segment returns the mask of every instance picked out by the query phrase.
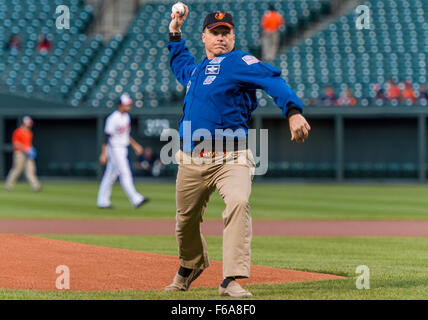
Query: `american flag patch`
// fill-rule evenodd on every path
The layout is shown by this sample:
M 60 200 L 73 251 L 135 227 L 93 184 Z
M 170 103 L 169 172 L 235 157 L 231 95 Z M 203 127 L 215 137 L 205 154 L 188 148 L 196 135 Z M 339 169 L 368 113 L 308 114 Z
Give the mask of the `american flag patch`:
M 247 55 L 242 57 L 242 60 L 248 64 L 246 65 L 250 65 L 261 62 L 255 57 L 251 55 Z

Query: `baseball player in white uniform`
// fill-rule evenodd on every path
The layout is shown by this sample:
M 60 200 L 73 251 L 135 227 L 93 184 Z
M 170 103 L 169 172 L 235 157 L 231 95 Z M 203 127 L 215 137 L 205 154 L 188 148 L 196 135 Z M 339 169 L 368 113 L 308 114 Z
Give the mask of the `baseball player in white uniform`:
M 121 185 L 133 206 L 137 208 L 149 201 L 149 199 L 142 196 L 135 188 L 132 175 L 129 164 L 128 155 L 128 147 L 130 144 L 137 156 L 143 153 L 143 147 L 135 141 L 130 135 L 131 127 L 131 119 L 129 114 L 133 101 L 127 94 L 123 94 L 120 98 L 117 110 L 110 115 L 106 120 L 105 128 L 106 142 L 102 147 L 102 151 L 99 159 L 101 164 L 107 164 L 100 186 L 98 193 L 97 206 L 103 209 L 111 208 L 111 199 L 112 187 L 119 176 Z

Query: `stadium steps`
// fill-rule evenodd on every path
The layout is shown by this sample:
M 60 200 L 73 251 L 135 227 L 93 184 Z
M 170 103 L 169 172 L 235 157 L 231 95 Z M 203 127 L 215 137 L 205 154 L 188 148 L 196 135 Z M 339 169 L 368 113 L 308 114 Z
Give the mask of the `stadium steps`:
M 138 9 L 138 3 L 134 0 L 91 0 L 100 10 L 100 13 L 97 17 L 97 22 L 91 32 L 94 34 L 102 34 L 107 42 L 113 37 L 120 35 L 125 35 L 127 29 L 132 22 Z
M 305 28 L 300 32 L 295 34 L 295 36 L 291 37 L 286 40 L 282 49 L 284 52 L 289 47 L 296 45 L 306 38 L 310 38 L 317 32 L 322 30 L 331 23 L 332 23 L 336 20 L 341 16 L 346 14 L 357 7 L 357 6 L 361 4 L 366 0 L 333 0 L 330 5 L 330 9 L 322 18 L 314 20 Z

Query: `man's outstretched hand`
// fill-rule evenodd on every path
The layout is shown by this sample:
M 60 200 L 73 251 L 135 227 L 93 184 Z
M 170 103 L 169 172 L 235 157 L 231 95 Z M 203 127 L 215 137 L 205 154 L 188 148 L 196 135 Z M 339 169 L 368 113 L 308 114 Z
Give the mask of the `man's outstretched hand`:
M 189 11 L 188 7 L 184 4 L 182 3 L 185 9 L 185 14 L 182 16 L 180 16 L 179 11 L 177 11 L 173 13 L 171 13 L 171 19 L 172 19 L 169 26 L 169 31 L 172 32 L 181 32 L 181 27 L 186 19 L 189 12 Z
M 301 143 L 302 143 L 308 138 L 309 132 L 311 129 L 310 125 L 308 123 L 304 117 L 300 114 L 294 114 L 296 115 L 292 115 L 289 119 L 289 124 L 291 135 L 291 141 L 295 140 L 296 142 Z

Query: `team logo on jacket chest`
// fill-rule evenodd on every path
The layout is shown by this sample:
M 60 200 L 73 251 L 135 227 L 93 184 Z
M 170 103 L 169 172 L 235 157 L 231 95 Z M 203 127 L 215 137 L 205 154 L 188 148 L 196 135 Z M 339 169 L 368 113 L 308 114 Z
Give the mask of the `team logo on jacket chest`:
M 219 74 L 220 70 L 220 65 L 207 65 L 206 68 L 205 73 L 206 75 Z

